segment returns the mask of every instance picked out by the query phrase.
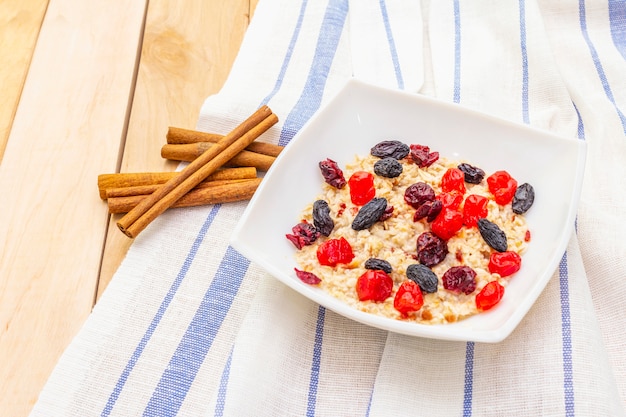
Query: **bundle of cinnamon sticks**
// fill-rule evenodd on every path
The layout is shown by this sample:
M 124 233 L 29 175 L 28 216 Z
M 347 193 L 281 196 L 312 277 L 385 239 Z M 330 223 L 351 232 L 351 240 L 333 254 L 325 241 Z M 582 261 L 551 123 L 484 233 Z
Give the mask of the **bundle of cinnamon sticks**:
M 98 178 L 99 197 L 106 200 L 110 213 L 126 213 L 116 224 L 128 237 L 134 238 L 157 217 L 169 208 L 216 204 L 245 200 L 251 198 L 261 181 L 257 175 L 258 171 L 267 171 L 282 150 L 282 146 L 254 141 L 278 121 L 277 117 L 268 106 L 262 106 L 247 119 L 226 135 L 222 135 L 172 127 L 167 132 L 167 144 L 160 150 L 163 158 L 190 162 L 183 170 L 177 172 L 101 174 Z

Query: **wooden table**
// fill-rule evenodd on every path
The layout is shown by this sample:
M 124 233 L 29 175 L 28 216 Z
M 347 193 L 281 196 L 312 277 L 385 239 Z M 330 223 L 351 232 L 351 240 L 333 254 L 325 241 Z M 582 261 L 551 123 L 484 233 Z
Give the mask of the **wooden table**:
M 71 0 L 0 0 L 0 159 L 0 407 L 2 416 L 27 416 L 58 359 L 82 325 L 133 242 L 114 227 L 119 216 L 110 216 L 97 191 L 97 175 L 104 173 L 173 170 L 177 165 L 159 157 L 168 125 L 194 129 L 203 99 L 220 90 L 229 72 L 258 0 L 150 0 L 89 1 Z

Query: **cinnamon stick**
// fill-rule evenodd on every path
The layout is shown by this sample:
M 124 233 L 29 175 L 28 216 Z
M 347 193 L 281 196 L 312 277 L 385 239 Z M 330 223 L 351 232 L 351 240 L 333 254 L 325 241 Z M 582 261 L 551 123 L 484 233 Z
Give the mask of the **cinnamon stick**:
M 207 141 L 187 144 L 167 144 L 162 147 L 161 152 L 161 156 L 166 159 L 182 161 L 192 161 L 211 147 L 216 145 Z M 276 159 L 275 157 L 245 150 L 242 150 L 228 162 L 227 166 L 249 166 L 254 167 L 262 171 L 267 171 Z
M 214 172 L 266 131 L 278 121 L 277 117 L 268 106 L 263 106 L 223 138 L 219 142 L 193 161 L 174 177 L 153 193 L 145 198 L 117 222 L 118 228 L 129 237 L 134 238 L 157 217 L 208 176 Z
M 102 199 L 107 199 L 107 189 L 118 188 L 162 184 L 179 174 L 176 172 L 143 172 L 141 173 L 122 173 L 102 174 L 98 176 L 98 186 L 99 194 Z M 216 171 L 207 177 L 205 181 L 244 179 L 257 177 L 257 170 L 253 167 L 237 167 L 235 168 L 224 168 Z
M 162 184 L 153 184 L 149 185 L 144 185 L 113 188 L 106 188 L 106 199 L 121 197 L 125 197 L 141 195 L 149 195 L 156 191 Z M 217 180 L 205 180 L 192 189 L 192 191 L 203 188 L 207 188 L 225 185 L 235 184 L 239 182 L 244 182 L 255 178 L 241 179 Z
M 223 136 L 219 134 L 203 132 L 175 127 L 169 127 L 166 136 L 167 144 L 188 144 L 202 142 L 208 142 L 215 143 L 219 141 Z M 261 142 L 254 142 L 246 147 L 246 150 L 270 156 L 277 157 L 283 149 L 283 146 Z
M 250 199 L 256 190 L 262 178 L 255 178 L 253 179 L 231 180 L 235 182 L 230 182 L 219 185 L 205 187 L 195 188 L 176 201 L 171 207 L 173 208 L 225 203 Z M 134 196 L 116 197 L 111 197 L 107 201 L 110 214 L 127 213 L 133 209 L 150 196 L 142 195 L 132 195 Z

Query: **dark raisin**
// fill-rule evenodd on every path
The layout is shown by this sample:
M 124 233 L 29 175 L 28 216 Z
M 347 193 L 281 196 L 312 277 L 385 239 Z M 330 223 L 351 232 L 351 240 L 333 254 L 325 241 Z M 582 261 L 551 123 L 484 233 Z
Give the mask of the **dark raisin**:
M 424 203 L 428 201 L 433 201 L 435 198 L 435 192 L 431 186 L 423 182 L 419 182 L 414 184 L 413 184 L 406 188 L 404 196 L 404 200 L 411 206 L 416 209 L 420 207 Z
M 505 252 L 508 246 L 506 234 L 494 223 L 484 218 L 480 218 L 482 219 L 478 219 L 477 224 L 481 235 L 485 241 L 490 247 L 499 252 Z
M 387 261 L 382 259 L 374 258 L 369 258 L 365 263 L 364 265 L 366 269 L 375 270 L 381 270 L 389 274 L 392 272 L 392 268 L 391 264 Z
M 420 167 L 427 167 L 431 165 L 438 160 L 439 156 L 439 152 L 430 152 L 430 148 L 427 146 L 415 144 L 411 144 L 410 147 L 410 151 L 411 159 Z
M 457 166 L 463 173 L 465 182 L 472 184 L 479 184 L 483 179 L 486 173 L 481 169 L 466 163 L 462 163 Z
M 384 198 L 374 198 L 360 208 L 351 225 L 352 229 L 357 230 L 363 230 L 368 228 L 378 221 L 384 213 L 387 206 L 387 200 Z
M 409 146 L 399 141 L 395 140 L 388 140 L 380 142 L 373 147 L 372 147 L 370 151 L 371 155 L 376 156 L 382 158 L 390 157 L 398 160 L 404 158 L 409 154 L 410 150 Z
M 326 160 L 319 162 L 319 167 L 324 178 L 325 182 L 334 187 L 340 189 L 346 185 L 346 181 L 343 172 L 335 161 L 327 158 Z
M 374 165 L 374 171 L 377 175 L 388 178 L 393 178 L 397 177 L 402 173 L 403 169 L 402 164 L 395 159 L 391 157 L 387 157 L 377 161 Z
M 442 278 L 443 285 L 445 289 L 451 291 L 451 292 L 469 294 L 473 292 L 476 288 L 476 272 L 468 266 L 453 266 L 445 272 Z
M 427 222 L 432 222 L 437 216 L 441 211 L 443 207 L 442 200 L 434 199 L 436 200 L 424 202 L 415 212 L 413 220 L 416 221 L 426 218 Z
M 292 228 L 292 234 L 287 234 L 286 238 L 292 242 L 298 249 L 302 249 L 303 246 L 310 245 L 315 242 L 320 235 L 320 233 L 314 225 L 305 222 L 301 222 Z
M 431 232 L 423 232 L 417 239 L 417 259 L 420 263 L 430 267 L 435 265 L 443 261 L 448 253 L 448 249 L 446 241 L 440 238 Z
M 512 202 L 512 209 L 514 213 L 519 214 L 523 214 L 533 205 L 535 196 L 534 189 L 530 184 L 524 183 L 518 187 L 514 195 Z
M 314 224 L 320 233 L 325 236 L 329 236 L 332 231 L 334 227 L 334 222 L 330 216 L 330 208 L 327 202 L 323 200 L 316 200 L 313 205 L 312 215 Z
M 306 284 L 315 285 L 320 284 L 321 280 L 318 276 L 312 273 L 307 271 L 299 270 L 296 268 L 294 268 L 297 277 Z
M 406 274 L 409 279 L 417 284 L 424 293 L 433 293 L 437 291 L 438 285 L 438 280 L 437 276 L 431 269 L 424 265 L 420 264 L 412 264 L 407 267 Z

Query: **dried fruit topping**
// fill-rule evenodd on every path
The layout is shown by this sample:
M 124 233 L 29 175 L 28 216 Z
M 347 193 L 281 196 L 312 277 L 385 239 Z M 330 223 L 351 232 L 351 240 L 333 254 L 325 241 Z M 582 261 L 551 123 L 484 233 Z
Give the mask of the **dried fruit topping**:
M 310 245 L 315 242 L 320 235 L 320 233 L 315 226 L 305 222 L 301 222 L 292 228 L 292 234 L 286 234 L 286 238 L 292 242 L 298 250 L 307 245 Z
M 447 242 L 431 232 L 423 232 L 417 239 L 417 260 L 422 264 L 428 267 L 431 267 L 443 261 L 448 253 Z
M 403 172 L 403 168 L 401 163 L 397 160 L 391 157 L 387 157 L 377 161 L 373 167 L 375 173 L 380 176 L 388 178 L 394 178 L 399 176 Z
M 375 196 L 374 177 L 371 173 L 364 171 L 357 171 L 352 174 L 348 181 L 350 189 L 350 195 L 352 203 L 356 205 L 361 206 L 365 204 Z
M 433 293 L 437 291 L 438 283 L 438 279 L 435 273 L 431 269 L 424 265 L 420 264 L 412 264 L 407 267 L 406 274 L 409 279 L 417 284 L 424 293 Z
M 329 236 L 332 231 L 334 227 L 334 222 L 330 216 L 330 208 L 327 202 L 323 200 L 316 200 L 313 205 L 312 215 L 315 226 L 321 234 L 325 236 Z
M 512 202 L 512 209 L 514 213 L 519 214 L 523 214 L 533 205 L 535 196 L 534 189 L 530 184 L 524 183 L 518 187 L 514 195 Z
M 463 227 L 463 215 L 460 211 L 444 208 L 431 224 L 432 232 L 442 239 L 444 240 L 448 240 L 458 232 Z
M 410 313 L 420 310 L 424 303 L 422 292 L 417 284 L 412 281 L 405 281 L 400 286 L 394 298 L 394 308 L 401 313 L 402 317 L 407 317 Z
M 373 198 L 360 209 L 354 219 L 351 226 L 353 230 L 363 230 L 369 228 L 381 218 L 385 212 L 387 205 L 387 200 L 384 198 Z
M 488 200 L 486 197 L 474 194 L 470 194 L 465 200 L 463 208 L 463 222 L 466 227 L 476 227 L 478 219 L 485 218 L 488 214 Z
M 427 167 L 431 165 L 439 159 L 439 152 L 430 152 L 430 148 L 427 146 L 416 144 L 411 144 L 410 147 L 410 154 L 413 161 L 420 167 Z
M 395 140 L 389 140 L 380 142 L 373 147 L 372 147 L 370 151 L 371 155 L 382 158 L 390 157 L 398 160 L 404 158 L 409 154 L 410 150 L 409 146 L 399 141 Z
M 427 222 L 432 222 L 438 215 L 441 211 L 443 207 L 442 201 L 437 200 L 429 201 L 424 203 L 418 208 L 414 214 L 413 221 L 417 221 L 426 218 Z
M 435 193 L 431 186 L 423 182 L 419 182 L 411 185 L 406 188 L 404 196 L 404 200 L 411 206 L 416 209 L 420 207 L 424 203 L 428 201 L 433 201 L 435 198 Z
M 499 303 L 503 296 L 505 290 L 503 286 L 497 281 L 492 281 L 487 284 L 483 288 L 475 297 L 476 307 L 480 310 L 485 311 L 490 309 Z
M 310 272 L 305 271 L 294 268 L 297 277 L 306 284 L 315 285 L 320 284 L 321 280 L 318 276 Z
M 483 179 L 486 173 L 481 169 L 466 163 L 462 163 L 457 166 L 464 174 L 465 182 L 472 184 L 479 184 Z
M 354 257 L 351 245 L 349 243 L 343 236 L 338 239 L 329 239 L 320 245 L 317 250 L 317 257 L 320 264 L 333 267 L 339 264 L 345 264 L 351 262 Z
M 494 196 L 496 202 L 501 205 L 505 205 L 512 201 L 517 188 L 517 181 L 513 178 L 510 175 L 507 171 L 502 170 L 495 172 L 487 178 L 488 189 Z
M 521 257 L 516 252 L 510 251 L 503 252 L 495 252 L 491 254 L 488 265 L 488 268 L 491 273 L 496 273 L 503 277 L 509 276 L 519 271 L 521 264 Z
M 467 266 L 453 266 L 445 272 L 442 278 L 443 285 L 445 289 L 458 294 L 458 293 L 471 294 L 476 288 L 476 272 L 471 268 Z
M 392 217 L 394 211 L 394 207 L 389 205 L 388 204 L 384 212 L 381 216 L 379 220 L 380 221 L 384 221 Z
M 465 184 L 464 173 L 460 169 L 456 168 L 450 168 L 442 175 L 441 186 L 443 192 L 459 192 L 461 195 L 465 193 L 466 189 Z
M 443 207 L 446 208 L 456 210 L 458 209 L 463 201 L 463 195 L 456 191 L 452 191 L 448 192 L 444 192 L 437 195 L 436 199 L 442 202 Z
M 368 270 L 357 279 L 356 290 L 359 300 L 364 301 L 369 300 L 377 302 L 381 302 L 387 299 L 391 294 L 393 287 L 393 280 L 387 273 L 381 270 Z
M 500 229 L 498 225 L 490 221 L 485 218 L 480 218 L 482 219 L 478 219 L 477 223 L 480 233 L 484 240 L 490 247 L 499 252 L 503 252 L 507 250 L 508 246 L 507 239 L 505 232 Z
M 376 258 L 369 258 L 365 263 L 364 265 L 366 269 L 373 270 L 381 270 L 389 274 L 392 272 L 392 268 L 391 264 L 387 261 L 382 259 Z
M 340 189 L 346 185 L 346 181 L 343 172 L 335 161 L 327 158 L 326 160 L 319 162 L 319 167 L 324 178 L 325 182 L 334 187 Z

